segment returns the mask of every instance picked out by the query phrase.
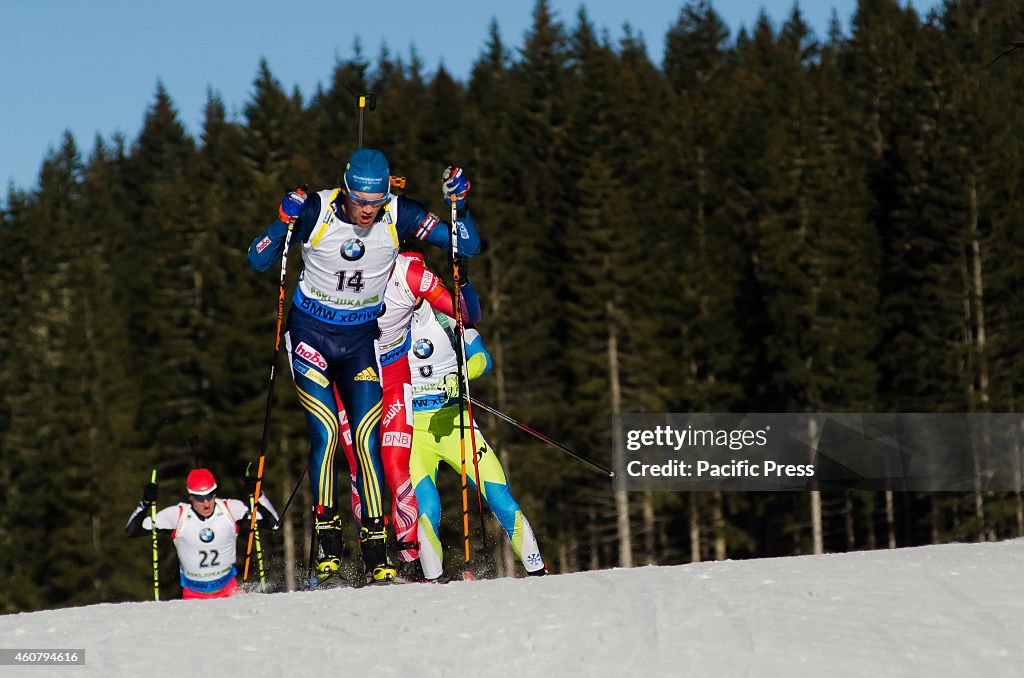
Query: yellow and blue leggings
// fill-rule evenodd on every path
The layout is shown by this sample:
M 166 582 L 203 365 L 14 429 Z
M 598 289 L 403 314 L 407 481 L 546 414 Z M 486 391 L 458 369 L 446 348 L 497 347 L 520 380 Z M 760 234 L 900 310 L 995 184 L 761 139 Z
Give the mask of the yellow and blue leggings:
M 441 510 L 440 499 L 435 482 L 439 463 L 443 461 L 461 474 L 461 457 L 458 406 L 450 406 L 436 410 L 419 410 L 414 412 L 414 430 L 410 466 L 411 478 L 418 506 L 418 537 L 420 545 L 420 560 L 425 576 L 432 579 L 438 577 L 443 571 L 442 545 L 438 536 Z M 475 436 L 482 496 L 506 533 L 516 554 L 528 572 L 540 570 L 544 565 L 534 533 L 509 487 L 501 464 L 477 428 Z M 475 482 L 469 431 L 466 430 L 467 480 L 475 491 Z

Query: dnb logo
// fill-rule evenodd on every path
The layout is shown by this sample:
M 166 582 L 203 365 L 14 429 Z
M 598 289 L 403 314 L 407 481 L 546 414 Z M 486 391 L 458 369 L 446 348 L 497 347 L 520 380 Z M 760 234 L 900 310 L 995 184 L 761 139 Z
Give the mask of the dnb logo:
M 213 530 L 207 527 L 205 527 L 200 531 L 199 536 L 200 540 L 204 543 L 208 543 L 212 542 L 215 536 Z
M 429 339 L 421 338 L 415 344 L 413 348 L 414 355 L 418 358 L 423 359 L 429 358 L 433 354 L 434 348 L 432 343 Z
M 409 433 L 389 431 L 391 432 L 385 432 L 382 437 L 382 446 L 386 446 L 403 447 L 407 448 L 411 447 L 412 441 L 412 437 Z
M 365 253 L 365 246 L 363 242 L 357 238 L 351 238 L 343 243 L 341 250 L 341 256 L 348 261 L 355 261 L 363 257 Z

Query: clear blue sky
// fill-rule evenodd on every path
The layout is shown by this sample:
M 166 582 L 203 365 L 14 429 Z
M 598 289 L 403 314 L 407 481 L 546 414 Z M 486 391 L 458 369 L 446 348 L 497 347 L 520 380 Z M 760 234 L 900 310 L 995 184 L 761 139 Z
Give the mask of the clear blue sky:
M 490 19 L 495 18 L 506 46 L 519 46 L 530 23 L 535 0 L 507 0 L 495 4 L 473 0 L 376 0 L 282 3 L 265 0 L 177 0 L 170 2 L 143 0 L 17 0 L 3 4 L 4 39 L 0 41 L 0 183 L 0 201 L 10 182 L 21 189 L 34 189 L 42 160 L 49 149 L 58 145 L 65 129 L 71 130 L 85 156 L 99 133 L 107 140 L 117 131 L 134 140 L 161 79 L 190 135 L 198 135 L 208 87 L 220 95 L 230 114 L 237 116 L 248 98 L 261 56 L 266 58 L 272 72 L 288 91 L 297 86 L 307 98 L 320 82 L 327 86 L 336 60 L 352 58 L 357 35 L 371 64 L 383 45 L 406 61 L 413 45 L 430 73 L 441 63 L 460 80 L 465 80 L 484 46 Z M 665 34 L 677 18 L 684 0 L 548 0 L 560 21 L 573 27 L 579 6 L 585 5 L 592 23 L 618 37 L 626 21 L 644 37 L 652 60 L 660 64 Z M 713 0 L 712 4 L 734 33 L 740 25 L 752 25 L 762 7 L 777 26 L 792 10 L 794 0 Z M 846 28 L 857 0 L 804 0 L 800 5 L 807 22 L 823 36 L 834 8 Z M 912 0 L 920 13 L 938 4 L 938 0 Z

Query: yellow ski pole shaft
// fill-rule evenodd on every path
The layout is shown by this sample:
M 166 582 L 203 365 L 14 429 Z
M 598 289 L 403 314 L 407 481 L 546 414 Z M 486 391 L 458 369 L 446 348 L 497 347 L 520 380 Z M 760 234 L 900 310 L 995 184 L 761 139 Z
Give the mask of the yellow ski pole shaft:
M 156 522 L 156 507 L 155 502 L 150 504 L 151 531 L 152 535 L 153 580 L 154 600 L 159 601 L 159 573 L 158 546 Z M 152 469 L 151 482 L 156 484 L 156 469 Z
M 260 585 L 263 590 L 266 585 L 264 563 L 259 530 L 259 525 L 258 521 L 254 523 L 253 531 L 257 564 Z M 254 516 L 257 509 L 254 495 L 250 495 L 250 513 Z

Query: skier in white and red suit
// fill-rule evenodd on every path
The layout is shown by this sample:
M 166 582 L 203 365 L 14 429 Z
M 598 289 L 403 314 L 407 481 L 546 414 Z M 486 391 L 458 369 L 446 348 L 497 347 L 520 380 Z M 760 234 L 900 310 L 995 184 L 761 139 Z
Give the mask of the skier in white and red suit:
M 236 543 L 240 526 L 248 527 L 251 517 L 249 504 L 239 499 L 216 498 L 217 483 L 212 473 L 207 468 L 196 468 L 189 473 L 186 482 L 189 503 L 181 502 L 158 511 L 155 520 L 157 533 L 170 533 L 179 560 L 180 578 L 184 599 L 204 599 L 229 597 L 239 592 L 236 576 Z M 157 499 L 157 485 L 150 482 L 144 489 L 143 498 L 127 523 L 125 530 L 128 537 L 139 537 L 150 533 L 154 529 L 148 509 Z M 265 494 L 261 494 L 256 518 L 264 522 L 271 529 L 278 523 L 278 514 Z

